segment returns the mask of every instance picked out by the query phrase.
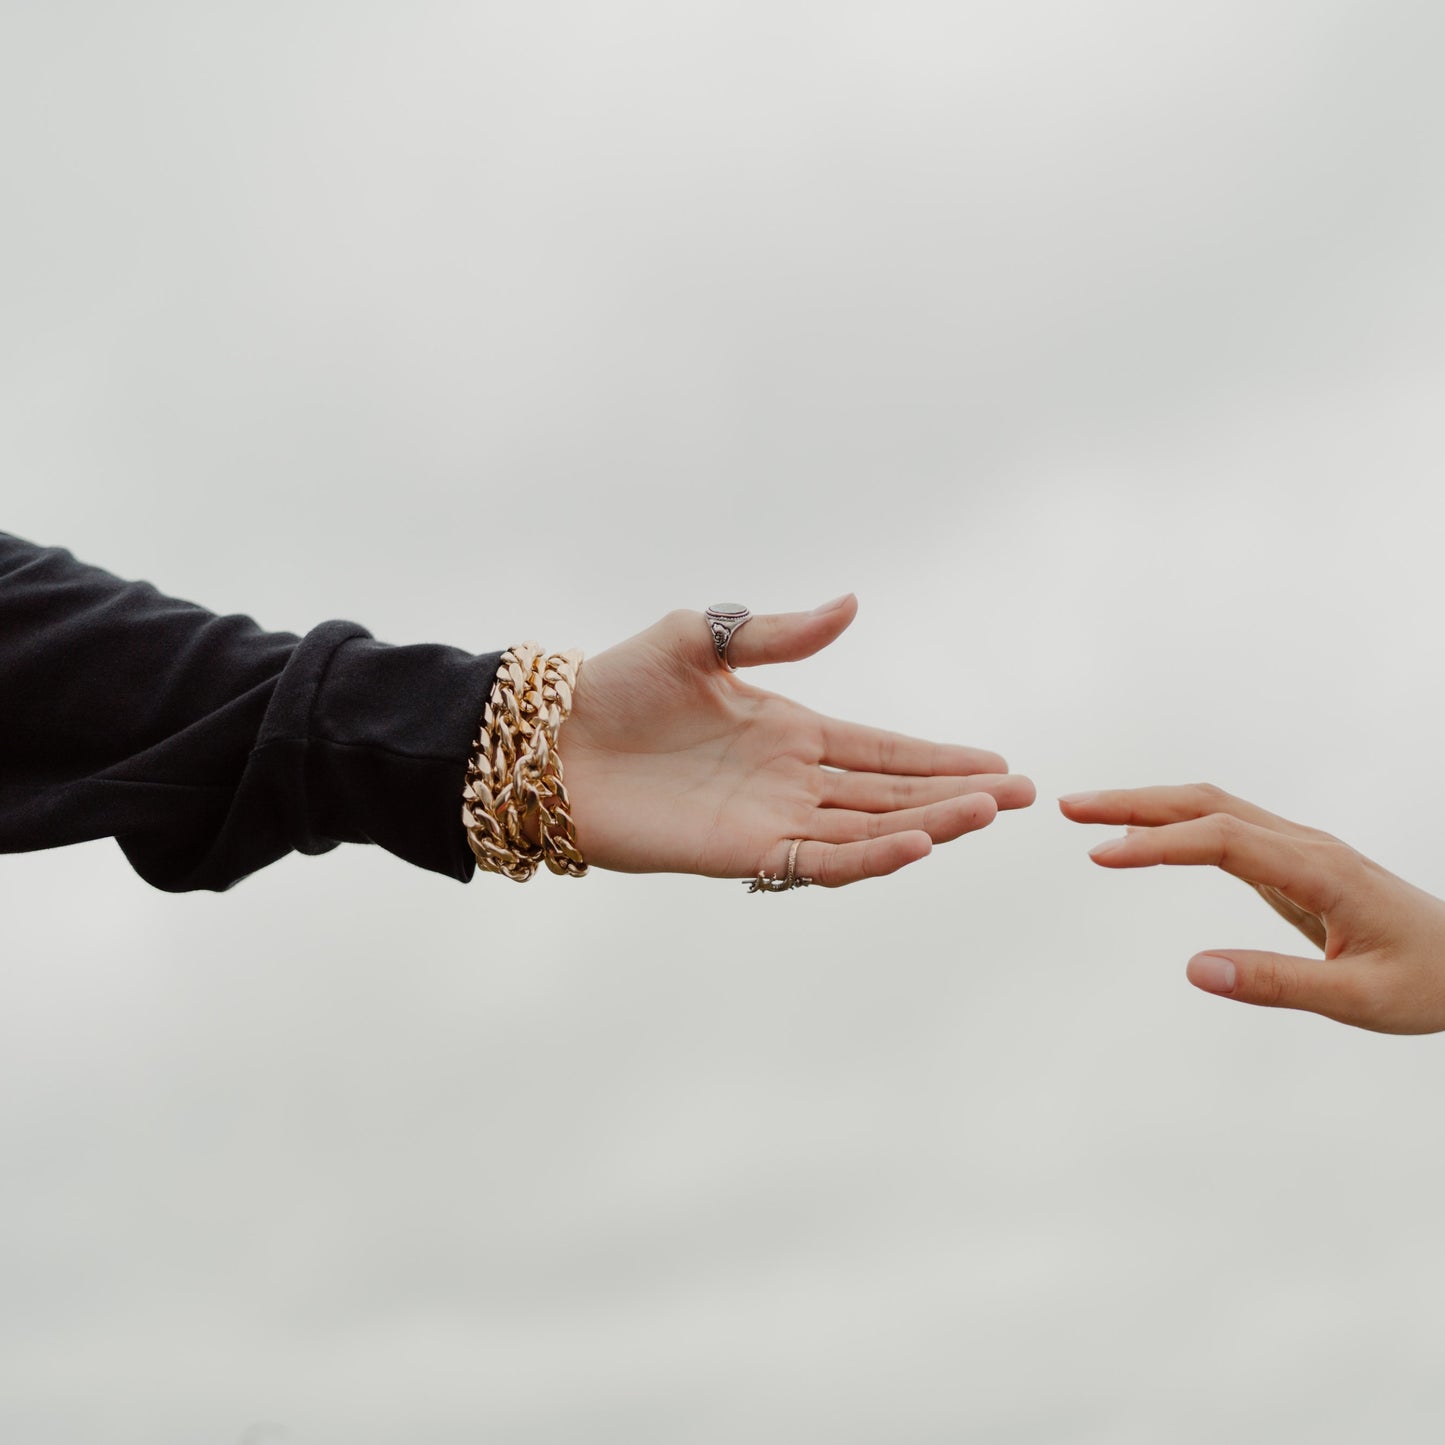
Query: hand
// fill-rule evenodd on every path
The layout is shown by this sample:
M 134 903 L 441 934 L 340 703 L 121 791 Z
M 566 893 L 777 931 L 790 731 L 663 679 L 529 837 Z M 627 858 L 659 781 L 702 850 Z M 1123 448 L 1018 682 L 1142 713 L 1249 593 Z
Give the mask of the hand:
M 1059 799 L 1064 814 L 1075 822 L 1128 825 L 1126 836 L 1097 845 L 1090 856 L 1104 868 L 1131 868 L 1170 864 L 1217 866 L 1251 884 L 1271 906 L 1325 953 L 1323 959 L 1228 949 L 1196 955 L 1188 964 L 1188 979 L 1206 991 L 1250 1003 L 1310 1011 L 1355 1026 L 1388 1033 L 1426 1033 L 1445 1029 L 1445 903 L 1401 880 L 1329 834 L 1286 821 L 1208 784 L 1075 794 Z
M 751 686 L 720 665 L 703 615 L 678 610 L 640 634 L 585 661 L 558 743 L 578 843 L 589 864 L 626 872 L 672 871 L 744 879 L 765 868 L 775 876 L 785 868 L 789 838 L 805 839 L 797 856 L 797 873 L 827 888 L 887 874 L 926 856 L 934 845 L 988 825 L 999 809 L 1028 806 L 1036 794 L 1029 779 L 1007 775 L 1005 761 L 993 752 L 930 743 L 825 717 L 787 699 Z M 857 614 L 852 595 L 814 612 L 754 617 L 733 636 L 728 658 L 737 667 L 798 660 L 834 642 Z

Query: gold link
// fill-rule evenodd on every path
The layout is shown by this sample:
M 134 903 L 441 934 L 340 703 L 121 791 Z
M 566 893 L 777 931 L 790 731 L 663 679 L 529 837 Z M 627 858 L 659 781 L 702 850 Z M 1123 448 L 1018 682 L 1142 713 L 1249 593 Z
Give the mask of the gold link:
M 505 652 L 473 746 L 463 787 L 462 821 L 479 867 L 522 882 L 532 877 L 541 862 L 558 875 L 582 876 L 589 870 L 577 843 L 556 737 L 570 712 L 582 655 L 576 651 L 548 654 L 536 643 L 526 642 Z M 539 841 L 533 842 L 524 831 L 527 814 L 536 809 Z

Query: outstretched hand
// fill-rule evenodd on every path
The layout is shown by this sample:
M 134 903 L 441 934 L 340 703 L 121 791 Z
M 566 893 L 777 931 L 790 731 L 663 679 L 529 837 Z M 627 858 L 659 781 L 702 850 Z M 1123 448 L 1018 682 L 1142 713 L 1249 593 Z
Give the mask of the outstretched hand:
M 823 716 L 785 698 L 752 686 L 720 665 L 703 614 L 678 610 L 631 639 L 588 659 L 581 669 L 570 716 L 557 737 L 578 843 L 589 864 L 629 872 L 671 871 L 744 879 L 764 869 L 776 876 L 786 864 L 789 839 L 804 839 L 796 857 L 798 874 L 829 888 L 893 872 L 927 855 L 933 846 L 986 826 L 1001 809 L 1027 807 L 1036 794 L 1028 778 L 1008 774 L 1005 760 L 993 752 L 920 740 Z M 803 659 L 833 642 L 856 616 L 857 600 L 850 595 L 813 612 L 755 616 L 733 636 L 728 658 L 738 668 Z
M 1195 956 L 1188 964 L 1188 979 L 1205 991 L 1251 1003 L 1310 1011 L 1355 1026 L 1388 1033 L 1426 1033 L 1445 1029 L 1445 903 L 1395 876 L 1329 834 L 1289 822 L 1208 784 L 1075 794 L 1059 799 L 1064 814 L 1075 822 L 1127 825 L 1127 835 L 1096 845 L 1090 856 L 1103 867 L 1123 869 L 1169 864 L 1216 866 L 1251 884 L 1272 907 L 1324 953 L 1323 959 L 1249 950 L 1217 949 Z

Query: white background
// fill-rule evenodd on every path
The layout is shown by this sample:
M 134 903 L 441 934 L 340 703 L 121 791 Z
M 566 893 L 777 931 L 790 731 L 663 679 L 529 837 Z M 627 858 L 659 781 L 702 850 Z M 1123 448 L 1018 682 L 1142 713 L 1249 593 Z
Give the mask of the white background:
M 222 896 L 154 893 L 107 841 L 0 867 L 0 1437 L 33 1445 L 351 1445 L 1074 1442 L 1437 1441 L 1445 1424 L 1443 1047 L 1227 1004 L 1190 989 L 1182 965 L 1204 946 L 1295 947 L 1294 935 L 1237 882 L 1209 872 L 1102 873 L 1051 800 L 1069 789 L 1208 779 L 1345 838 L 1426 888 L 1445 889 L 1440 756 L 1445 345 L 1445 14 L 1432 0 L 978 3 L 130 3 L 4 1 L 0 24 L 0 527 L 278 629 L 348 616 L 385 638 L 491 649 L 530 635 L 595 651 L 675 608 L 735 595 L 766 611 L 859 592 L 862 615 L 831 652 L 766 682 L 836 714 L 999 749 L 1039 782 L 1040 803 L 882 883 L 770 900 L 697 878 L 479 879 L 466 889 L 363 847 L 280 863 Z

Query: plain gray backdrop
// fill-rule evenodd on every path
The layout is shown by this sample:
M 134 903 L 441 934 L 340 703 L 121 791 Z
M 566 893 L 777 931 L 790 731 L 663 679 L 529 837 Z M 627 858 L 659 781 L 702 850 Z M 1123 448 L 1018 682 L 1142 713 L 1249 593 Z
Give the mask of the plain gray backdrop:
M 1207 779 L 1344 838 L 1424 887 L 1445 890 L 1441 546 L 1445 365 L 1444 11 L 1431 0 L 980 3 L 131 3 L 0 4 L 0 527 L 280 630 L 348 616 L 390 641 L 440 640 L 483 651 L 528 637 L 598 651 L 674 608 L 738 596 L 759 611 L 805 607 L 856 589 L 861 616 L 829 653 L 764 679 L 820 710 L 1004 751 L 1041 800 L 893 878 L 839 892 L 750 899 L 733 883 L 667 877 L 450 883 L 364 847 L 282 862 L 224 895 L 162 896 L 135 878 L 112 843 L 4 859 L 0 872 L 0 1436 L 31 1445 L 471 1445 L 676 1445 L 1437 1441 L 1444 1426 L 1445 1046 L 1230 1005 L 1189 988 L 1183 963 L 1205 946 L 1296 947 L 1295 936 L 1236 881 L 1205 871 L 1104 874 L 1052 800 L 1070 789 Z

